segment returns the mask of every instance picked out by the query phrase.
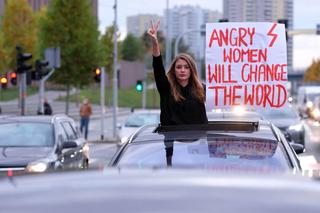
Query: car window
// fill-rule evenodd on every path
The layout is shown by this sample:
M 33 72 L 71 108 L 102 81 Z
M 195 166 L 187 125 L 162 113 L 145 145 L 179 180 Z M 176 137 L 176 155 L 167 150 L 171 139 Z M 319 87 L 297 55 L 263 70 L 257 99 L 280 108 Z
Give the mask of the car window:
M 50 146 L 54 146 L 54 139 L 53 128 L 51 124 L 45 123 L 22 123 L 12 123 L 0 124 L 0 147 L 15 146 L 35 147 Z
M 156 124 L 160 122 L 160 115 L 158 114 L 149 114 L 145 113 L 147 114 L 136 114 L 132 115 L 126 120 L 125 125 L 127 127 L 140 127 L 147 124 Z
M 168 166 L 168 159 L 171 167 L 193 167 L 210 169 L 215 170 L 248 171 L 269 172 L 288 171 L 291 166 L 286 159 L 285 154 L 282 147 L 278 145 L 277 141 L 263 139 L 247 138 L 222 138 L 210 136 L 206 138 L 182 141 L 169 141 L 165 142 L 161 141 L 143 142 L 139 142 L 128 144 L 117 165 L 121 167 L 164 167 Z
M 70 123 L 65 121 L 66 122 L 62 122 L 61 124 L 63 127 L 66 133 L 68 139 L 71 140 L 77 139 L 77 135 L 76 130 L 74 130 Z

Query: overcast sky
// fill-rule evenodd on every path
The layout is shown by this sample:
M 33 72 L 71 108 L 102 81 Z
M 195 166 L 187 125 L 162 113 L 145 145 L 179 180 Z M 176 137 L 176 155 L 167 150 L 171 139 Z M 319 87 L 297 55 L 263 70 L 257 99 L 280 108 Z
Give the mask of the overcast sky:
M 118 24 L 121 32 L 125 33 L 126 29 L 126 17 L 130 15 L 145 14 L 154 14 L 163 15 L 163 12 L 166 7 L 166 0 L 118 0 Z M 302 35 L 294 37 L 294 67 L 298 69 L 306 67 L 310 64 L 313 58 L 320 58 L 320 36 L 303 36 Z M 320 23 L 320 0 L 294 0 L 294 29 L 314 29 L 317 23 Z M 114 0 L 99 0 L 99 28 L 102 33 L 106 27 L 112 25 L 114 18 L 114 9 L 113 11 Z M 206 9 L 217 10 L 222 13 L 222 0 L 169 0 L 169 6 L 170 8 L 176 5 L 198 5 L 202 8 Z

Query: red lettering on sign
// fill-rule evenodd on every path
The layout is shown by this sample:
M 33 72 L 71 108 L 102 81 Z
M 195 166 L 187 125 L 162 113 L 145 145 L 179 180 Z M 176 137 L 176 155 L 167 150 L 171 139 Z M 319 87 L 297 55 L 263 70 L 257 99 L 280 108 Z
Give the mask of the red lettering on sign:
M 226 62 L 232 63 L 233 62 L 237 63 L 240 62 L 249 62 L 253 63 L 260 62 L 266 62 L 267 60 L 267 48 L 261 49 L 249 49 L 245 50 L 240 48 L 230 48 L 229 47 L 228 52 L 226 48 L 224 49 L 223 50 L 223 61 Z
M 247 64 L 243 64 L 241 71 L 241 77 L 243 82 L 258 82 L 277 81 L 287 81 L 287 79 L 286 64 L 270 64 L 272 65 L 266 64 L 251 64 L 245 63 Z
M 214 71 L 211 70 L 211 66 L 212 65 L 208 64 L 208 79 L 210 84 L 213 83 L 237 83 L 237 81 L 233 79 L 232 80 L 231 69 L 231 64 L 226 65 L 224 64 L 215 64 L 214 67 Z
M 267 85 L 269 84 L 258 84 L 256 85 L 243 85 L 245 86 L 239 85 L 213 86 L 209 86 L 208 89 L 213 90 L 215 98 L 214 99 L 214 105 L 217 106 L 219 105 L 219 97 L 223 98 L 222 99 L 222 105 L 227 106 L 234 106 L 243 104 L 253 106 L 261 106 L 265 107 L 268 106 L 276 108 L 280 108 L 286 103 L 287 97 L 287 90 L 283 85 L 279 84 Z
M 275 28 L 277 25 L 277 23 L 274 23 L 268 32 L 267 35 L 272 37 L 272 39 L 270 43 L 269 42 L 269 47 L 272 47 L 273 46 L 276 39 L 277 39 L 278 35 L 273 32 Z
M 255 30 L 254 26 L 253 28 L 247 27 L 249 28 L 238 27 L 240 28 L 230 28 L 232 29 L 227 28 L 223 30 L 219 30 L 213 29 L 210 38 L 208 46 L 211 48 L 213 44 L 214 41 L 216 41 L 219 47 L 224 46 L 235 46 L 239 47 L 243 46 L 247 47 L 249 42 L 250 45 L 254 44 L 253 43 L 253 38 L 255 34 Z M 249 41 L 247 42 L 248 39 Z

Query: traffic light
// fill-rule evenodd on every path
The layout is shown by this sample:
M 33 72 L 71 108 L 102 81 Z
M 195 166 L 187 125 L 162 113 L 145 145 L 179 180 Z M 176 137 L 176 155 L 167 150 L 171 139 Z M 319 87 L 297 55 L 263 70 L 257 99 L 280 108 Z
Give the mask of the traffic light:
M 136 85 L 136 91 L 138 92 L 142 92 L 143 88 L 143 85 L 141 80 L 137 80 Z
M 284 24 L 285 26 L 285 30 L 286 40 L 288 40 L 288 19 L 278 19 L 278 23 Z
M 101 80 L 101 72 L 100 68 L 96 68 L 94 72 L 95 72 L 94 75 L 95 73 L 94 78 L 95 80 L 98 84 Z
M 23 53 L 23 51 L 21 47 L 19 46 L 16 47 L 17 53 L 16 57 L 17 61 L 17 73 L 22 74 L 20 73 L 24 73 L 28 71 L 33 67 L 25 62 L 32 58 L 32 54 L 28 53 Z
M 4 89 L 6 89 L 7 88 L 8 80 L 7 78 L 3 76 L 3 77 L 0 78 L 1 87 Z
M 36 60 L 35 63 L 35 69 L 32 73 L 31 78 L 33 80 L 40 80 L 50 72 L 50 69 L 46 67 L 50 64 L 48 63 L 50 62 L 41 60 Z
M 12 85 L 16 85 L 17 83 L 17 76 L 16 72 L 11 72 L 10 75 L 10 81 Z

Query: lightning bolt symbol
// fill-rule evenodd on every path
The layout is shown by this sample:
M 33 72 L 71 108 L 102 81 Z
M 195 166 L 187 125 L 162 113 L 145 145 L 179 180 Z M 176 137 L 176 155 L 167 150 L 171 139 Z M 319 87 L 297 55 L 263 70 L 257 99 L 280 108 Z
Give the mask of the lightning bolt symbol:
M 269 42 L 269 47 L 272 47 L 274 43 L 278 36 L 277 34 L 273 33 L 274 30 L 277 25 L 277 23 L 274 23 L 270 30 L 268 31 L 267 35 L 272 37 L 272 39 L 270 43 Z

